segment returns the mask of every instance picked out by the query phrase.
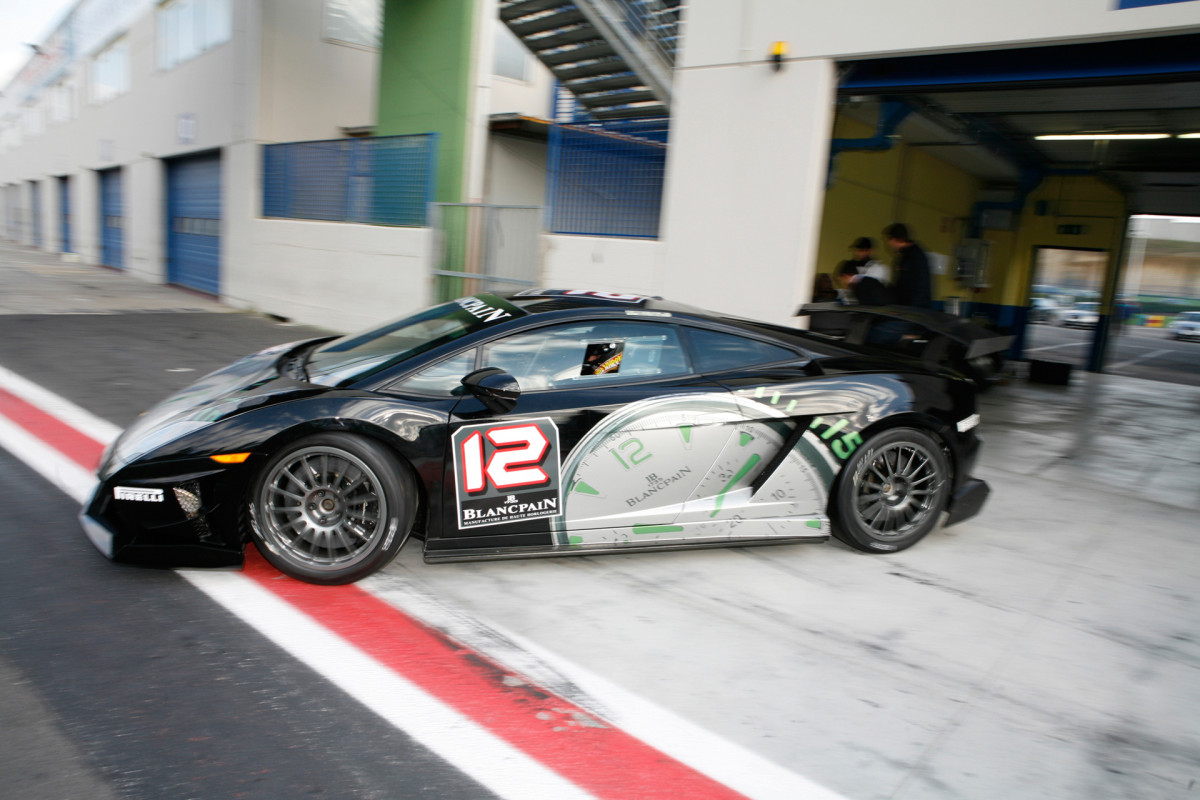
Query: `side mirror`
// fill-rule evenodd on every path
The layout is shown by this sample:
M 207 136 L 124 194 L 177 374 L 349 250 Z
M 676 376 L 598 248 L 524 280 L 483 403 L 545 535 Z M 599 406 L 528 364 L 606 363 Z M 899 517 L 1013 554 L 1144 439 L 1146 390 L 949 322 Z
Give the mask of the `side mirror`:
M 483 405 L 494 413 L 503 414 L 513 410 L 521 392 L 518 382 L 512 375 L 497 367 L 487 367 L 472 372 L 462 378 L 461 382 L 468 392 L 480 400 Z

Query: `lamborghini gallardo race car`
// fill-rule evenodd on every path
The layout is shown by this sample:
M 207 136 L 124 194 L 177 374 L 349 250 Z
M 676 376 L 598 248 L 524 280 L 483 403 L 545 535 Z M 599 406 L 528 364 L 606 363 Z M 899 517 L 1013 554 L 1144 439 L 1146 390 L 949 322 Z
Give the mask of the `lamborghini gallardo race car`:
M 970 474 L 977 455 L 975 388 L 964 376 L 925 362 L 865 346 L 634 295 L 572 290 L 531 290 L 507 297 L 478 293 L 357 334 L 281 345 L 244 358 L 209 375 L 147 412 L 109 447 L 99 469 L 99 484 L 80 517 L 90 540 L 111 559 L 165 566 L 224 566 L 240 564 L 247 541 L 283 572 L 310 583 L 335 584 L 356 581 L 387 565 L 412 534 L 421 538 L 427 562 L 821 541 L 832 535 L 865 552 L 893 552 L 914 545 L 945 517 L 947 525 L 977 514 L 989 491 Z

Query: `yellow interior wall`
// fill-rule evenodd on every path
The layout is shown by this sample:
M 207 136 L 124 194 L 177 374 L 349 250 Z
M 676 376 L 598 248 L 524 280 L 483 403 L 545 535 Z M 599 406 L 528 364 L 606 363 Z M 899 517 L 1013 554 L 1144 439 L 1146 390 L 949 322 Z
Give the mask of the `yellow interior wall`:
M 1109 254 L 1108 275 L 1113 275 L 1121 258 L 1127 210 L 1124 198 L 1118 190 L 1100 179 L 1089 176 L 1053 176 L 1046 179 L 1028 197 L 1014 233 L 986 230 L 983 238 L 997 242 L 1002 236 L 1008 245 L 1001 251 L 994 246 L 992 254 L 993 287 L 979 298 L 987 302 L 1008 305 L 1028 305 L 1036 247 L 1046 247 L 1106 250 Z M 1085 231 L 1079 235 L 1059 234 L 1060 225 L 1081 225 Z M 1045 201 L 1045 213 L 1039 217 L 1037 210 L 1040 201 Z
M 989 288 L 971 291 L 958 284 L 953 275 L 953 255 L 956 245 L 967 236 L 970 212 L 983 186 L 980 180 L 897 139 L 889 151 L 848 151 L 837 156 L 832 185 L 827 189 L 816 271 L 832 272 L 840 262 L 850 256 L 849 245 L 858 236 L 868 235 L 877 242 L 876 257 L 890 264 L 892 256 L 883 245 L 879 235 L 886 225 L 895 221 L 907 223 L 913 236 L 927 251 L 948 256 L 947 274 L 934 275 L 933 296 L 937 301 L 951 296 L 995 305 L 1027 306 L 1036 246 L 1100 249 L 1110 252 L 1109 274 L 1113 275 L 1120 257 L 1127 211 L 1121 192 L 1104 182 L 1089 176 L 1056 176 L 1048 178 L 1028 196 L 1023 212 L 1014 216 L 1014 231 L 984 230 L 981 236 L 992 243 Z M 873 135 L 873 128 L 839 114 L 834 124 L 834 138 L 861 138 Z M 1083 235 L 1058 234 L 1059 225 L 1083 225 Z M 1038 201 L 1046 201 L 1044 215 L 1036 213 Z
M 857 236 L 870 236 L 876 243 L 876 257 L 889 264 L 893 255 L 882 245 L 881 232 L 886 225 L 898 221 L 908 224 L 913 237 L 929 252 L 948 256 L 946 275 L 934 275 L 933 299 L 964 295 L 952 276 L 954 248 L 965 234 L 968 217 L 981 185 L 978 179 L 898 140 L 888 151 L 848 151 L 837 156 L 833 183 L 827 190 L 817 265 L 818 272 L 832 272 L 840 262 L 850 256 L 849 245 Z M 873 134 L 871 127 L 839 115 L 835 123 L 834 138 L 863 138 Z

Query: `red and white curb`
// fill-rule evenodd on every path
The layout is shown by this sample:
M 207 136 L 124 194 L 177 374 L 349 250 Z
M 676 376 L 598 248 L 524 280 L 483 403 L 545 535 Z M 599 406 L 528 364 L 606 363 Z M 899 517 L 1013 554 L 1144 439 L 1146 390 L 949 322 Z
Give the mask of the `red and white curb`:
M 250 547 L 243 571 L 180 570 L 181 575 L 205 594 L 384 719 L 499 796 L 515 800 L 589 798 L 623 800 L 677 797 L 839 800 L 841 796 L 713 734 L 509 632 L 456 609 L 385 571 L 355 586 L 319 587 L 291 580 L 272 569 Z M 114 426 L 0 366 L 0 444 L 79 503 L 84 503 L 95 486 L 94 470 L 104 446 L 120 432 Z M 557 693 L 546 688 L 547 684 L 571 687 Z

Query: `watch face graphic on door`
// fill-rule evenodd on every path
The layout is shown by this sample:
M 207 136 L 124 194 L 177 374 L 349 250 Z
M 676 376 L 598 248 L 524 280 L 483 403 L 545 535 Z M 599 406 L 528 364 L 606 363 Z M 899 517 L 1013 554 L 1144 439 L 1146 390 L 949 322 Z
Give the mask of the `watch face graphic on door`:
M 824 458 L 807 433 L 764 482 L 758 480 L 784 444 L 795 423 L 755 401 L 723 392 L 653 398 L 626 406 L 605 418 L 576 445 L 562 465 L 564 513 L 553 521 L 557 544 L 659 544 L 802 536 L 823 536 L 829 531 L 825 515 L 827 490 L 813 461 Z

